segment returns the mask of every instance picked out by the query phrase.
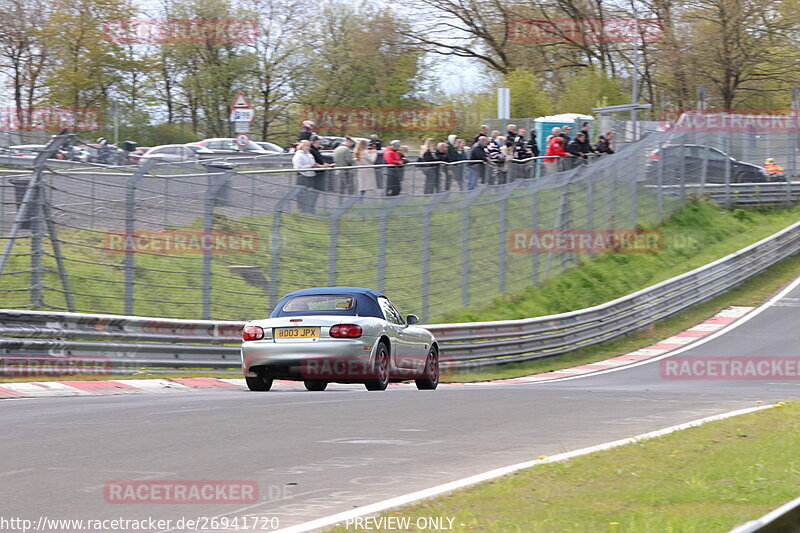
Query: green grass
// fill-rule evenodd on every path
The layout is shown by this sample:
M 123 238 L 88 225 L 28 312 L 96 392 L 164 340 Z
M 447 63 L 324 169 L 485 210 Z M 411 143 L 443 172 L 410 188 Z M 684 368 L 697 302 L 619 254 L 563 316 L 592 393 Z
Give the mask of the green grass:
M 697 533 L 725 532 L 740 523 L 757 518 L 774 508 L 796 498 L 800 471 L 800 403 L 792 402 L 780 407 L 710 423 L 671 434 L 576 458 L 566 462 L 540 465 L 488 482 L 388 512 L 386 516 L 411 517 L 412 530 L 417 517 L 453 517 L 453 532 L 518 533 L 662 533 L 666 532 Z M 331 531 L 343 532 L 348 530 L 339 526 Z

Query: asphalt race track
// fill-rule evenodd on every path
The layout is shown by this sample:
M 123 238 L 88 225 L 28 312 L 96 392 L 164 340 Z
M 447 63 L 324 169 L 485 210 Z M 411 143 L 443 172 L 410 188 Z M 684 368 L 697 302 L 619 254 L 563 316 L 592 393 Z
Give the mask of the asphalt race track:
M 0 400 L 0 423 L 3 429 L 0 445 L 0 514 L 5 517 L 99 519 L 106 518 L 171 519 L 219 516 L 238 517 L 278 517 L 282 528 L 511 464 L 618 439 L 728 411 L 800 397 L 800 380 L 663 380 L 658 361 L 595 375 L 552 382 L 440 387 L 438 391 L 417 391 L 408 387 L 372 393 L 360 387 L 334 386 L 322 393 L 301 389 L 263 393 L 221 390 L 188 394 Z M 771 306 L 726 333 L 683 351 L 681 357 L 736 356 L 792 357 L 800 354 L 800 288 L 795 288 Z M 262 500 L 253 504 L 112 504 L 105 501 L 103 487 L 110 480 L 241 480 L 257 482 Z

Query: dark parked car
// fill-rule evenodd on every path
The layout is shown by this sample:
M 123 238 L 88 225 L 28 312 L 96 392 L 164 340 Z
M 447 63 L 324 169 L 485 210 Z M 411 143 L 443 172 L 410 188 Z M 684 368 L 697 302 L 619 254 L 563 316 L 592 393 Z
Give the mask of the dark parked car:
M 671 185 L 683 183 L 700 183 L 703 175 L 704 159 L 707 159 L 705 183 L 726 183 L 726 168 L 730 167 L 730 183 L 737 183 L 781 181 L 785 179 L 772 177 L 760 166 L 734 159 L 718 149 L 702 145 L 686 144 L 684 145 L 667 145 L 652 152 L 646 166 L 646 174 L 648 183 L 657 183 L 659 179 L 659 172 L 663 172 L 662 181 L 663 185 Z M 659 165 L 663 166 L 663 171 L 659 170 Z

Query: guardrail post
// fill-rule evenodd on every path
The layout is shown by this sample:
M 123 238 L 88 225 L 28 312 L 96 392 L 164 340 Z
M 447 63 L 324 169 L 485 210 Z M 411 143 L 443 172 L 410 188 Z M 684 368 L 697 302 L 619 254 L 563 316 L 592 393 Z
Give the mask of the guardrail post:
M 499 233 L 498 266 L 498 293 L 505 293 L 506 273 L 506 230 L 507 201 L 508 195 L 504 195 L 499 206 Z
M 680 149 L 680 164 L 679 168 L 680 194 L 681 204 L 685 203 L 686 199 L 686 160 L 685 153 L 686 149 L 685 136 L 681 136 Z

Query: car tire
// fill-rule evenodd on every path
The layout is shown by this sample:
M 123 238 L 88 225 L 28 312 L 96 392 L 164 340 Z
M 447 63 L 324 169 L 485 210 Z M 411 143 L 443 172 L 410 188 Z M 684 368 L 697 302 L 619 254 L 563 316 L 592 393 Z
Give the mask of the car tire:
M 304 382 L 305 388 L 309 391 L 324 391 L 329 383 L 324 380 L 305 380 Z
M 437 388 L 439 381 L 439 358 L 438 351 L 435 346 L 432 346 L 426 359 L 425 366 L 425 377 L 415 380 L 416 385 L 419 390 L 433 390 Z
M 389 361 L 390 363 L 389 351 L 384 343 L 380 342 L 377 347 L 373 371 L 376 378 L 367 380 L 364 383 L 368 391 L 382 391 L 387 388 L 389 381 Z
M 260 377 L 252 377 L 246 376 L 245 379 L 249 390 L 254 391 L 268 391 L 271 389 L 273 382 L 272 378 Z

